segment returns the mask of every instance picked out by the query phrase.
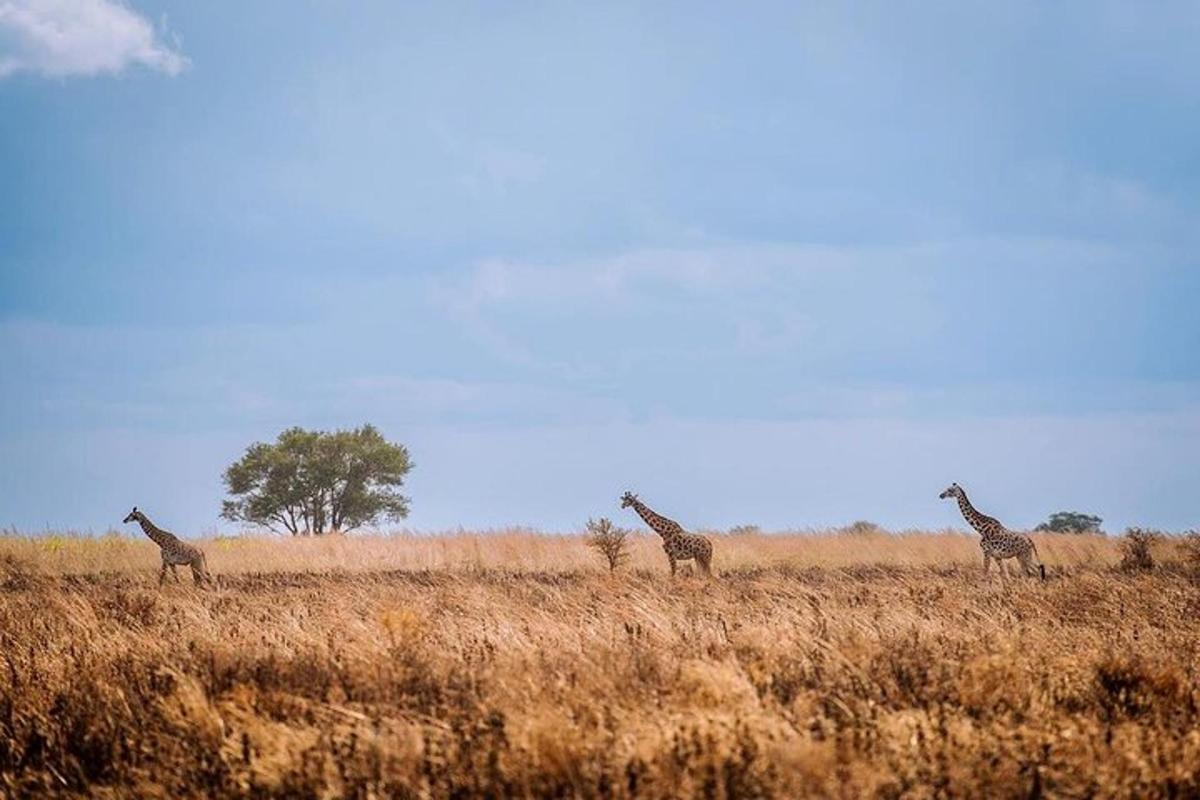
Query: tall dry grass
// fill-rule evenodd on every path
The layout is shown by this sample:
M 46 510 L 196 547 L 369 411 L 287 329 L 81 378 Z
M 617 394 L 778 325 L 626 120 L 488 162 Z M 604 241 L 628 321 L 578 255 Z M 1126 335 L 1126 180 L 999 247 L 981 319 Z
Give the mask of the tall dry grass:
M 209 538 L 194 541 L 205 550 L 210 568 L 221 575 L 270 572 L 506 569 L 555 572 L 602 571 L 603 561 L 585 545 L 585 534 L 547 535 L 521 529 L 473 533 L 464 532 L 429 535 L 402 533 L 386 536 L 337 535 L 291 538 L 265 535 Z M 727 534 L 705 532 L 716 541 L 715 568 L 724 570 L 775 566 L 836 568 L 864 565 L 931 566 L 982 564 L 977 535 L 951 531 L 890 533 L 877 529 L 859 533 L 850 530 Z M 15 557 L 29 568 L 44 574 L 117 573 L 158 569 L 159 548 L 143 536 L 111 532 L 98 537 L 73 534 L 0 536 L 0 553 Z M 1120 541 L 1100 535 L 1033 535 L 1040 554 L 1049 566 L 1068 568 L 1117 564 L 1121 559 Z M 659 537 L 643 531 L 629 537 L 630 569 L 660 569 L 664 558 Z
M 213 540 L 202 542 L 220 585 L 209 592 L 184 584 L 155 587 L 157 552 L 150 543 L 120 537 L 0 539 L 0 793 L 13 795 L 399 797 L 1195 796 L 1200 793 L 1200 583 L 1167 541 L 1148 574 L 1122 572 L 1116 544 L 1100 537 L 1038 536 L 1051 581 L 984 579 L 976 539 L 956 535 L 867 533 L 810 536 L 746 534 L 716 539 L 718 579 L 669 578 L 655 541 L 638 537 L 629 564 L 613 575 L 579 537 L 542 537 L 525 532 L 437 537 Z

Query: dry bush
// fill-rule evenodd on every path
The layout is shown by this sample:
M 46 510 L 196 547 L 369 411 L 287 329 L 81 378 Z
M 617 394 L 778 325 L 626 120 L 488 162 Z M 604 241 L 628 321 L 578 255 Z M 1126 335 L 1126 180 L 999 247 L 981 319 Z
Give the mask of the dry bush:
M 1151 548 L 1163 539 L 1163 535 L 1156 531 L 1139 528 L 1128 528 L 1122 536 L 1119 544 L 1122 557 L 1119 566 L 1122 570 L 1134 572 L 1152 570 L 1155 564 Z
M 885 529 L 875 523 L 864 520 L 858 520 L 847 526 L 843 527 L 840 531 L 843 535 L 856 536 L 863 536 L 873 534 L 882 534 L 887 533 Z
M 609 519 L 601 517 L 597 522 L 589 519 L 586 525 L 587 531 L 585 538 L 585 543 L 600 554 L 605 560 L 611 572 L 615 572 L 616 568 L 629 559 L 628 547 L 630 530 L 615 526 Z
M 1194 573 L 1200 574 L 1200 531 L 1188 531 L 1179 539 L 1178 546 L 1179 554 L 1184 565 Z

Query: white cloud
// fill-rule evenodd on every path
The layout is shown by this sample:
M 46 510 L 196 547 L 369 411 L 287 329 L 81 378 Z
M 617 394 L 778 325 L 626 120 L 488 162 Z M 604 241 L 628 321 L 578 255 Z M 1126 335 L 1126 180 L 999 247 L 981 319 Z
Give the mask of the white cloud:
M 943 274 L 949 270 L 973 269 L 983 259 L 1007 268 L 1028 264 L 1050 267 L 1063 262 L 1101 265 L 1114 259 L 1116 250 L 1079 241 L 1040 238 L 1032 239 L 970 239 L 894 245 L 821 245 L 811 244 L 711 243 L 679 248 L 644 248 L 599 258 L 569 260 L 556 263 L 533 263 L 497 258 L 481 259 L 468 269 L 437 278 L 432 287 L 432 298 L 441 306 L 462 315 L 500 309 L 555 310 L 568 314 L 599 301 L 611 304 L 628 303 L 647 293 L 678 293 L 690 298 L 777 294 L 786 289 L 804 289 L 800 293 L 840 291 L 857 280 L 878 290 L 880 280 L 900 281 L 900 286 L 911 289 L 918 276 Z
M 739 349 L 760 354 L 790 349 L 814 330 L 810 314 L 797 308 L 797 303 L 812 305 L 812 297 L 828 301 L 840 296 L 852 282 L 845 275 L 857 273 L 863 281 L 893 282 L 915 265 L 942 264 L 962 247 L 950 243 L 888 247 L 769 244 L 713 244 L 684 248 L 645 248 L 605 257 L 550 263 L 531 263 L 497 258 L 480 260 L 471 267 L 434 280 L 430 298 L 493 347 L 499 342 L 527 353 L 526 361 L 538 361 L 506 333 L 501 316 L 518 312 L 527 320 L 535 316 L 575 318 L 582 312 L 599 309 L 610 319 L 673 296 L 691 304 L 707 302 L 713 305 L 705 312 L 732 321 Z M 865 315 L 902 313 L 889 296 L 858 300 L 857 310 Z M 914 300 L 902 311 L 906 322 L 919 328 L 933 316 L 926 303 Z M 903 280 L 910 285 L 922 279 L 911 275 Z
M 845 254 L 833 248 L 796 246 L 716 246 L 690 249 L 641 249 L 609 257 L 554 264 L 535 264 L 488 258 L 477 263 L 467 272 L 444 279 L 435 284 L 434 295 L 445 306 L 459 313 L 476 313 L 486 309 L 502 307 L 542 308 L 574 308 L 600 300 L 610 303 L 625 302 L 637 293 L 649 289 L 671 289 L 699 295 L 759 288 L 781 271 L 817 269 L 846 263 Z
M 614 362 L 592 346 L 602 328 L 623 369 L 633 362 L 689 357 L 708 364 L 716 357 L 786 358 L 793 369 L 799 364 L 845 374 L 837 363 L 861 374 L 902 365 L 917 371 L 946 359 L 931 352 L 966 352 L 966 340 L 987 343 L 981 321 L 998 330 L 1006 318 L 996 305 L 972 311 L 961 302 L 964 293 L 981 292 L 1014 305 L 1009 322 L 1046 327 L 1047 314 L 1059 312 L 1052 298 L 1066 287 L 1080 291 L 1074 280 L 1087 276 L 1096 301 L 1110 311 L 1119 307 L 1120 291 L 1101 287 L 1122 273 L 1135 276 L 1144 251 L 1083 240 L 1044 238 L 968 238 L 892 245 L 831 245 L 709 242 L 685 247 L 637 249 L 602 257 L 533 262 L 503 258 L 484 259 L 431 279 L 429 301 L 497 357 L 516 366 L 538 368 L 566 377 L 576 377 L 585 366 Z M 1074 358 L 1079 345 L 1059 342 L 1057 356 Z M 993 354 L 1018 362 L 1016 345 Z M 694 331 L 695 350 L 676 332 Z M 561 346 L 564 335 L 577 345 L 573 350 Z M 655 333 L 651 319 L 662 325 Z
M 527 149 L 492 140 L 468 138 L 458 133 L 454 127 L 438 122 L 431 126 L 432 132 L 461 171 L 457 181 L 475 195 L 482 195 L 491 193 L 506 194 L 515 189 L 540 182 L 547 174 L 548 160 L 542 155 Z M 392 124 L 390 120 L 387 127 L 390 140 Z M 372 100 L 368 104 L 372 109 L 378 105 Z
M 139 65 L 171 75 L 177 74 L 188 64 L 187 60 L 178 50 L 178 42 L 166 43 L 148 20 L 118 0 L 0 0 L 0 78 L 18 72 L 29 72 L 49 77 L 86 76 L 118 73 L 131 65 Z

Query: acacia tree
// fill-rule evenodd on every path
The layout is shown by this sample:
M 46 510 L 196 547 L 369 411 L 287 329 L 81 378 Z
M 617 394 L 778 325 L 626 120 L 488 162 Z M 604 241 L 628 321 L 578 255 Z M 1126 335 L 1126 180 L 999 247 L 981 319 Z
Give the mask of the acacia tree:
M 252 443 L 242 458 L 227 468 L 223 480 L 232 499 L 223 502 L 222 517 L 232 521 L 248 522 L 295 535 L 319 535 L 329 532 L 343 532 L 384 519 L 399 520 L 407 516 L 409 499 L 398 492 L 412 465 L 405 447 L 387 442 L 375 428 L 368 424 L 352 430 L 311 431 L 296 427 L 281 432 L 274 443 Z

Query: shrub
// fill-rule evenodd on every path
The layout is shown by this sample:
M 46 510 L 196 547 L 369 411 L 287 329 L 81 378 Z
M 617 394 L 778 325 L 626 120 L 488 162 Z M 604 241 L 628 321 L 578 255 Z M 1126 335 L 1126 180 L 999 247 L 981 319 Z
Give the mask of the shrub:
M 586 544 L 602 555 L 606 559 L 611 573 L 628 558 L 628 537 L 630 533 L 628 529 L 617 527 L 608 519 L 603 517 L 596 521 L 589 519 L 586 525 L 587 529 Z
M 1200 574 L 1200 531 L 1188 531 L 1183 535 L 1178 544 L 1180 555 L 1185 564 L 1194 571 Z
M 872 522 L 864 520 L 858 520 L 849 525 L 842 528 L 839 532 L 846 535 L 853 535 L 860 536 L 881 533 L 884 529 Z
M 1071 533 L 1098 533 L 1103 520 L 1100 516 L 1076 512 L 1057 512 L 1050 515 L 1049 520 L 1037 526 L 1036 530 L 1041 531 Z
M 743 535 L 756 535 L 761 533 L 761 529 L 758 525 L 748 524 L 742 524 L 730 528 L 728 533 L 732 536 Z
M 1161 540 L 1163 534 L 1152 530 L 1132 527 L 1127 529 L 1123 535 L 1119 544 L 1122 557 L 1119 567 L 1126 571 L 1147 571 L 1154 569 L 1154 561 L 1151 551 L 1152 545 Z

